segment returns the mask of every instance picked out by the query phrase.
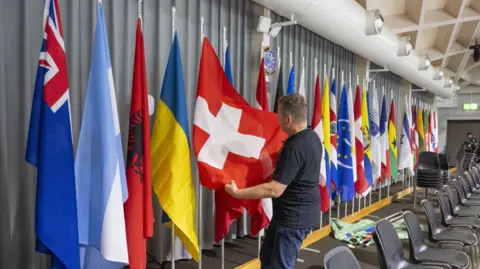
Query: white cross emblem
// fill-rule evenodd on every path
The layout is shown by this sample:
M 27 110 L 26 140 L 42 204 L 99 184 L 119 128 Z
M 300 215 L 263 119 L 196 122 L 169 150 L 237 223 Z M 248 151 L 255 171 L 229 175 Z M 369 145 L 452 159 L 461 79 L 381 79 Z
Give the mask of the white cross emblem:
M 242 114 L 242 110 L 223 103 L 216 117 L 210 111 L 206 101 L 203 97 L 198 97 L 196 102 L 194 124 L 201 129 L 210 135 L 197 156 L 198 161 L 206 163 L 215 168 L 222 170 L 226 161 L 229 152 L 245 157 L 259 159 L 262 150 L 265 144 L 266 139 L 256 136 L 243 134 L 238 131 Z

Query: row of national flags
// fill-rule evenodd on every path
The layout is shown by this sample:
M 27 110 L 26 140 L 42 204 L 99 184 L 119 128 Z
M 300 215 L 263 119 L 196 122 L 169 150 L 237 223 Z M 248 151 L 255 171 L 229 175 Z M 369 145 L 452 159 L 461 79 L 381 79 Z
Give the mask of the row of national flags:
M 64 38 L 58 0 L 46 0 L 44 12 L 44 31 L 34 91 L 25 160 L 37 168 L 36 220 L 35 225 L 37 251 L 51 255 L 51 269 L 122 268 L 127 265 L 133 269 L 143 269 L 147 267 L 146 242 L 153 234 L 154 222 L 152 196 L 152 188 L 163 210 L 162 223 L 175 227 L 174 231 L 193 258 L 198 261 L 200 256 L 195 221 L 195 194 L 190 157 L 190 143 L 186 101 L 178 36 L 174 36 L 166 70 L 160 98 L 151 135 L 142 22 L 139 17 L 137 23 L 130 112 L 127 156 L 124 160 L 114 81 L 102 2 L 98 0 L 96 27 L 93 42 L 93 53 L 76 156 L 74 156 L 70 111 L 71 111 Z
M 147 268 L 146 242 L 153 234 L 152 189 L 163 210 L 161 222 L 174 229 L 176 235 L 194 259 L 199 262 L 200 252 L 196 230 L 196 198 L 191 165 L 191 149 L 195 153 L 201 184 L 215 191 L 215 237 L 218 242 L 227 235 L 231 223 L 246 211 L 252 216 L 251 234 L 255 235 L 268 225 L 272 216 L 270 199 L 256 200 L 234 199 L 223 190 L 224 185 L 234 179 L 240 189 L 271 180 L 277 156 L 286 138 L 277 121 L 276 106 L 269 112 L 267 89 L 262 60 L 258 79 L 256 105 L 251 105 L 234 89 L 228 49 L 223 67 L 207 37 L 203 38 L 192 134 L 191 139 L 178 34 L 174 35 L 151 133 L 142 21 L 138 19 L 137 24 L 129 125 L 127 155 L 124 159 L 114 81 L 102 3 L 99 1 L 91 65 L 77 150 L 74 157 L 70 100 L 65 47 L 58 0 L 45 0 L 43 37 L 34 91 L 25 160 L 37 168 L 36 226 L 36 250 L 51 255 L 51 268 L 59 269 L 100 268 L 120 268 L 127 264 L 133 269 Z M 399 156 L 398 169 L 413 168 L 412 160 L 421 150 L 437 150 L 437 115 L 417 107 L 406 109 L 400 142 L 396 139 L 394 105 L 392 100 L 388 119 L 384 97 L 381 112 L 376 101 L 370 106 L 369 92 L 356 86 L 354 99 L 353 90 L 344 85 L 339 97 L 340 108 L 337 112 L 337 88 L 335 79 L 330 83 L 326 76 L 322 97 L 320 76 L 316 73 L 312 127 L 322 140 L 324 148 L 319 187 L 322 197 L 321 211 L 329 210 L 331 199 L 338 195 L 345 201 L 368 194 L 374 184 L 391 177 L 396 181 L 396 163 Z M 294 93 L 294 70 L 291 66 L 287 94 Z M 282 83 L 278 83 L 276 101 L 284 94 Z M 301 92 L 305 94 L 305 75 L 302 69 Z M 373 90 L 373 100 L 378 100 L 377 93 Z
M 421 151 L 438 151 L 437 141 L 438 137 L 437 116 L 436 111 L 426 111 L 418 107 L 409 105 L 406 98 L 405 112 L 402 118 L 401 126 L 400 139 L 397 138 L 396 110 L 394 100 L 389 105 L 383 92 L 380 106 L 377 90 L 368 91 L 364 88 L 363 92 L 358 84 L 354 90 L 342 84 L 342 91 L 339 97 L 340 106 L 337 112 L 337 87 L 335 78 L 330 85 L 326 74 L 322 98 L 318 71 L 315 75 L 314 103 L 311 127 L 319 136 L 323 144 L 324 149 L 319 186 L 322 199 L 321 211 L 325 213 L 330 207 L 330 203 L 338 193 L 342 201 L 349 201 L 356 197 L 364 197 L 373 189 L 374 185 L 381 183 L 388 183 L 387 178 L 397 183 L 399 170 L 408 169 L 410 175 L 414 174 L 415 161 Z M 280 65 L 275 101 L 283 94 L 282 74 Z M 290 72 L 287 94 L 295 93 L 293 86 L 294 76 L 293 65 Z M 298 93 L 304 95 L 304 77 L 300 82 Z M 373 94 L 371 100 L 369 94 Z

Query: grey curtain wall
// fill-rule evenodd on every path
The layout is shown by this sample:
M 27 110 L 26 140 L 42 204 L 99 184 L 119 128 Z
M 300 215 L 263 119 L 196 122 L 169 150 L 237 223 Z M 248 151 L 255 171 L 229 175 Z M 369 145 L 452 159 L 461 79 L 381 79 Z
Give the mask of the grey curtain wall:
M 0 207 L 2 214 L 0 221 L 0 268 L 42 269 L 47 267 L 47 258 L 35 251 L 34 219 L 35 211 L 36 170 L 25 162 L 24 157 L 34 83 L 42 37 L 42 23 L 44 0 L 0 0 Z M 198 68 L 201 48 L 200 17 L 204 18 L 204 32 L 218 52 L 222 49 L 222 28 L 226 27 L 232 65 L 234 86 L 249 102 L 253 102 L 261 53 L 260 48 L 262 35 L 256 32 L 258 17 L 264 14 L 264 8 L 249 1 L 207 0 L 145 0 L 143 15 L 148 89 L 155 99 L 159 98 L 172 38 L 171 33 L 172 22 L 171 7 L 176 6 L 176 22 L 182 54 L 184 77 L 189 113 L 189 122 L 192 123 Z M 80 126 L 92 54 L 92 44 L 97 11 L 96 0 L 59 0 L 62 18 L 66 49 L 72 110 L 73 139 L 76 148 Z M 283 28 L 278 37 L 271 40 L 271 47 L 276 51 L 280 47 L 283 70 L 283 84 L 286 90 L 289 68 L 289 53 L 292 52 L 296 71 L 296 88 L 298 89 L 301 71 L 301 58 L 305 57 L 305 77 L 308 101 L 310 105 L 309 120 L 312 113 L 314 82 L 314 59 L 317 58 L 323 87 L 323 68 L 326 64 L 331 79 L 331 67 L 335 67 L 335 77 L 340 80 L 340 71 L 344 71 L 346 80 L 349 73 L 355 78 L 355 56 L 350 52 L 328 41 L 297 25 Z M 137 12 L 137 0 L 103 0 L 122 136 L 126 150 Z M 202 217 L 201 245 L 205 249 L 212 249 L 214 242 L 214 205 L 213 192 L 199 187 L 197 172 L 193 169 L 198 193 L 203 190 Z M 160 222 L 161 209 L 154 196 L 156 222 L 154 238 L 149 241 L 149 251 L 159 260 L 169 259 L 170 245 L 170 233 Z M 271 106 L 273 101 L 277 83 L 278 71 L 268 82 Z M 248 225 L 233 225 L 231 238 L 248 233 Z M 190 258 L 177 240 L 175 258 Z M 286 20 L 272 13 L 272 22 Z

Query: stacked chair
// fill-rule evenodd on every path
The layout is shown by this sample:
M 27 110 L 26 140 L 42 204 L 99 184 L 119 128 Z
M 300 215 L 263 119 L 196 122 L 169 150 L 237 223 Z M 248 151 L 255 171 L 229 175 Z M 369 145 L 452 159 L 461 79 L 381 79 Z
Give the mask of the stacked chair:
M 466 150 L 465 145 L 463 142 L 462 145 L 457 155 L 457 159 L 458 163 L 457 168 L 459 169 L 463 168 L 464 170 L 468 170 L 472 168 L 474 164 L 478 163 L 478 157 L 477 152 L 480 152 L 479 151 L 478 147 L 473 150 L 474 151 L 468 150 Z
M 440 177 L 442 184 L 447 184 L 450 177 L 449 166 L 449 159 L 447 155 L 445 154 L 438 154 L 438 158 L 440 173 Z
M 418 166 L 417 166 L 414 184 L 414 207 L 416 204 L 416 190 L 417 186 L 425 189 L 425 195 L 427 195 L 428 189 L 440 189 L 443 184 L 444 177 L 441 175 L 445 173 L 440 169 L 439 158 L 437 153 L 433 152 L 422 152 L 419 156 Z M 445 179 L 448 180 L 448 178 Z

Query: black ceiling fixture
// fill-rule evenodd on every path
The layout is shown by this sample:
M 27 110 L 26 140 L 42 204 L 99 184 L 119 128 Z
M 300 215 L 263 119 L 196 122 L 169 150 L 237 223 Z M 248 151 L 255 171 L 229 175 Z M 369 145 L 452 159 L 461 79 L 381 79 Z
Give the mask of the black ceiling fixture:
M 478 39 L 475 40 L 475 45 L 472 45 L 468 48 L 473 49 L 473 56 L 474 62 L 477 62 L 480 58 L 480 44 L 478 44 Z

